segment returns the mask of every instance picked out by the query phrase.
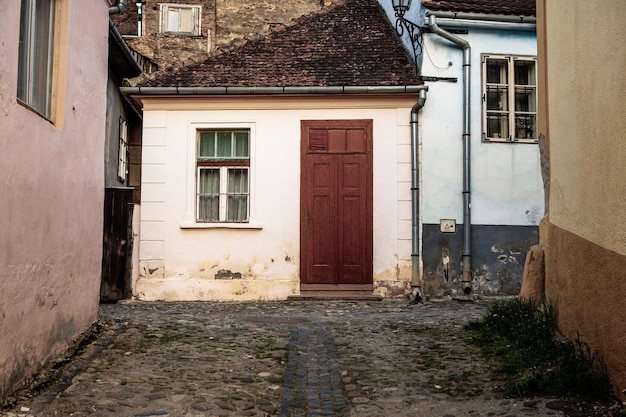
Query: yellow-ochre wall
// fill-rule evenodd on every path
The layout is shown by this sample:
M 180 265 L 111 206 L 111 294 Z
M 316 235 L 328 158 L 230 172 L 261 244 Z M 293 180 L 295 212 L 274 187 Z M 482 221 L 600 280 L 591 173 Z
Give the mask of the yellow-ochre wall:
M 540 97 L 539 101 L 540 131 L 547 138 L 550 165 L 549 210 L 540 230 L 540 239 L 546 252 L 546 297 L 557 304 L 560 328 L 569 337 L 579 336 L 604 357 L 617 394 L 626 397 L 626 220 L 626 4 L 624 0 L 537 0 Z

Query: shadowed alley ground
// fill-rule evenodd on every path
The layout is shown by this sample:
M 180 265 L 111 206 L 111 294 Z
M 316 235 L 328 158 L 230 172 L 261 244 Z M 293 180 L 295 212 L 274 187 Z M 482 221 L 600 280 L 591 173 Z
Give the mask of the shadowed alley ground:
M 0 416 L 280 416 L 350 416 L 354 417 L 393 416 L 595 416 L 610 415 L 604 407 L 572 404 L 547 398 L 503 399 L 496 396 L 488 365 L 481 359 L 477 349 L 465 342 L 464 324 L 483 315 L 487 302 L 441 301 L 415 305 L 396 299 L 377 302 L 361 301 L 305 301 L 226 303 L 190 302 L 186 303 L 142 302 L 129 301 L 101 306 L 101 329 L 98 337 L 71 358 L 57 364 L 60 373 L 56 382 L 37 393 L 23 394 L 11 408 L 0 412 Z

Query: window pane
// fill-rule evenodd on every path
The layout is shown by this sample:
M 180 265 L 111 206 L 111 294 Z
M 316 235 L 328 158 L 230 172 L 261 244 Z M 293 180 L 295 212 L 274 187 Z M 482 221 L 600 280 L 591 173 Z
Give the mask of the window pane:
M 227 217 L 226 221 L 233 222 L 244 222 L 248 220 L 248 168 L 228 168 L 227 211 Z
M 198 212 L 197 217 L 199 221 L 211 222 L 215 222 L 219 221 L 219 168 L 200 168 L 198 175 Z
M 52 83 L 52 69 L 54 22 L 54 0 L 22 0 L 21 5 L 19 52 L 18 63 L 18 79 L 17 98 L 46 117 L 50 117 L 50 102 Z
M 234 156 L 241 158 L 248 158 L 249 154 L 248 137 L 248 132 L 235 132 L 235 151 Z
M 516 87 L 515 90 L 515 112 L 536 112 L 536 89 L 533 87 Z
M 508 129 L 509 119 L 508 115 L 488 113 L 487 116 L 487 137 L 490 138 L 505 138 L 505 139 L 509 137 L 509 131 Z
M 179 9 L 175 8 L 170 8 L 168 12 L 168 18 L 167 31 L 170 32 L 178 32 L 179 30 Z
M 508 88 L 504 87 L 504 88 L 501 87 L 487 86 L 487 110 L 508 111 Z
M 224 157 L 228 158 L 232 156 L 232 132 L 217 132 L 217 157 Z
M 248 219 L 247 211 L 248 205 L 248 196 L 243 195 L 241 196 L 228 196 L 228 209 L 226 222 L 246 222 Z
M 535 65 L 535 61 L 525 60 L 516 60 L 514 63 L 514 69 L 515 85 L 536 85 Z
M 200 135 L 198 154 L 198 158 L 206 158 L 215 157 L 215 132 L 208 131 L 206 132 L 201 132 Z
M 504 59 L 487 59 L 486 70 L 486 83 L 501 84 L 508 84 L 508 60 Z
M 532 115 L 516 116 L 515 121 L 515 139 L 537 139 L 536 132 L 536 115 Z
M 192 8 L 181 8 L 179 10 L 180 22 L 178 31 L 185 33 L 192 33 Z
M 228 194 L 239 194 L 248 192 L 248 169 L 244 168 L 232 168 L 228 170 Z

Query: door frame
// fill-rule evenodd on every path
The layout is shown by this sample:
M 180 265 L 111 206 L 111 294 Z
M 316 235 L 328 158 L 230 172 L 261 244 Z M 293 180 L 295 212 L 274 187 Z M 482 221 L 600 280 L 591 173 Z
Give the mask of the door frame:
M 301 159 L 300 198 L 300 293 L 337 291 L 345 293 L 365 293 L 370 294 L 373 290 L 373 119 L 333 119 L 331 120 L 301 120 Z M 304 283 L 306 275 L 308 250 L 307 245 L 307 204 L 308 190 L 306 186 L 309 173 L 306 168 L 309 155 L 308 134 L 310 128 L 352 128 L 363 128 L 365 135 L 366 159 L 367 166 L 365 190 L 366 196 L 366 217 L 367 221 L 366 230 L 366 259 L 365 272 L 368 282 L 364 284 L 316 284 Z

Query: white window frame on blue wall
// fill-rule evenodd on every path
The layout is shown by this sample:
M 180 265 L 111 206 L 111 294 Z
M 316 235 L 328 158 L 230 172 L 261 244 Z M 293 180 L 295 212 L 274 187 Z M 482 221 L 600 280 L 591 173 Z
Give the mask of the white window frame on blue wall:
M 537 112 L 536 57 L 503 55 L 483 54 L 481 58 L 482 68 L 482 138 L 484 142 L 529 143 L 537 143 Z

